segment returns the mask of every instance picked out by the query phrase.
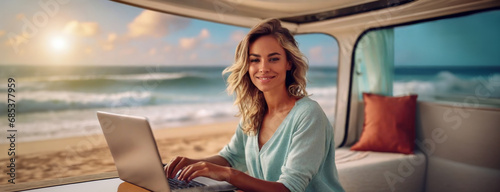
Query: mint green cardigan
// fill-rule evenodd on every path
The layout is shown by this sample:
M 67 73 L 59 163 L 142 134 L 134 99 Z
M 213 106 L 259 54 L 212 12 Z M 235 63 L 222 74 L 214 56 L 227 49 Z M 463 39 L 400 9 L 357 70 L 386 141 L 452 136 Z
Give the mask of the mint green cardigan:
M 297 101 L 295 105 L 283 121 L 269 141 L 263 145 L 259 152 L 258 139 L 257 135 L 246 135 L 242 130 L 240 124 L 230 142 L 218 153 L 230 163 L 232 167 L 241 171 L 247 172 L 253 177 L 269 181 L 273 181 L 283 183 L 291 192 L 313 192 L 344 191 L 339 182 L 335 161 L 335 146 L 333 138 L 333 129 L 322 109 L 317 102 L 307 97 L 305 97 Z

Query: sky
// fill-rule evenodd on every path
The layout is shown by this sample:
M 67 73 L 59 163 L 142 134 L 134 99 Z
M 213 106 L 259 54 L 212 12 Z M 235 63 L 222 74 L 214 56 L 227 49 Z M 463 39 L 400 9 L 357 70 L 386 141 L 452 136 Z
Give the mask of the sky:
M 147 10 L 109 1 L 57 0 L 44 0 L 36 1 L 21 0 L 17 1 L 0 1 L 0 58 L 0 64 L 55 65 L 151 65 L 184 66 L 192 65 L 199 66 L 229 66 L 234 58 L 234 51 L 237 45 L 249 29 L 171 15 Z M 338 57 L 338 45 L 333 37 L 322 34 L 296 36 L 302 51 L 308 59 L 311 65 L 337 65 Z
M 436 65 L 447 66 L 451 65 L 458 66 L 500 66 L 500 10 L 494 10 L 465 16 L 438 20 L 399 27 L 395 28 L 395 65 L 417 66 L 420 65 Z
M 209 66 L 229 66 L 233 60 L 235 47 L 249 29 L 171 15 L 138 8 L 110 1 L 60 0 L 17 0 L 15 1 L 0 1 L 0 65 L 116 65 Z M 500 35 L 500 11 L 491 11 L 461 18 L 433 21 L 422 24 L 397 27 L 395 31 L 395 65 L 499 65 Z M 338 45 L 334 37 L 322 34 L 296 35 L 300 49 L 308 59 L 311 66 L 338 66 Z

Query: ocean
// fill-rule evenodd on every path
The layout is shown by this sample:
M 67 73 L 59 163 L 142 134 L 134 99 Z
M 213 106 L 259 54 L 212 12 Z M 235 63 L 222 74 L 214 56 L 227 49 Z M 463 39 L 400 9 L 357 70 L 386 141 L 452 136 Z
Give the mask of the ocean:
M 414 67 L 401 66 L 395 67 L 394 74 L 393 95 L 401 95 L 411 93 L 419 94 L 419 99 L 424 100 L 448 100 L 456 102 L 468 103 L 467 105 L 485 104 L 491 107 L 500 107 L 500 66 L 444 66 Z M 477 103 L 471 103 L 471 97 L 475 102 L 477 99 Z
M 0 91 L 5 99 L 1 101 L 2 109 L 7 109 L 8 78 L 14 78 L 16 82 L 15 92 L 16 112 L 15 126 L 18 131 L 18 142 L 30 141 L 97 134 L 101 132 L 96 116 L 96 111 L 104 111 L 144 116 L 149 119 L 154 129 L 166 128 L 225 121 L 236 121 L 237 108 L 233 104 L 233 97 L 227 94 L 224 78 L 221 73 L 224 67 L 180 67 L 146 66 L 125 67 L 109 66 L 0 66 L 0 81 L 4 81 Z M 469 67 L 458 68 L 442 67 L 396 67 L 395 72 L 394 94 L 417 93 L 423 96 L 436 93 L 473 94 L 476 88 L 486 82 L 487 86 L 497 88 L 491 93 L 492 98 L 500 99 L 500 67 L 473 68 Z M 313 99 L 319 102 L 330 121 L 334 122 L 334 115 L 337 91 L 337 67 L 311 67 L 308 73 L 309 82 L 307 90 Z M 5 117 L 0 121 L 0 125 L 4 130 L 9 126 L 7 110 L 0 110 L 0 117 Z M 0 140 L 4 144 L 7 140 Z

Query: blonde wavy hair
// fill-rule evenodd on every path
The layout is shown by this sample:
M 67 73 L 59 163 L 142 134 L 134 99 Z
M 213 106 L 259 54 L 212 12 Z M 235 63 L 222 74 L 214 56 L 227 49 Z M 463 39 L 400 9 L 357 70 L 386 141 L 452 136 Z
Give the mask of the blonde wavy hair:
M 249 46 L 260 37 L 270 35 L 277 39 L 277 40 L 284 49 L 286 53 L 286 57 L 292 66 L 290 71 L 287 71 L 286 78 L 286 85 L 289 95 L 297 98 L 301 98 L 308 95 L 306 91 L 306 73 L 308 69 L 308 65 L 305 57 L 300 51 L 294 38 L 288 29 L 282 27 L 280 21 L 276 19 L 266 20 L 255 26 L 249 32 L 238 45 L 236 50 L 234 63 L 223 71 L 223 75 L 229 73 L 227 80 L 227 90 L 230 95 L 236 95 L 234 103 L 239 109 L 237 116 L 242 116 L 242 129 L 247 135 L 256 134 L 262 123 L 265 114 L 267 110 L 267 104 L 262 92 L 253 84 L 248 73 L 249 65 Z

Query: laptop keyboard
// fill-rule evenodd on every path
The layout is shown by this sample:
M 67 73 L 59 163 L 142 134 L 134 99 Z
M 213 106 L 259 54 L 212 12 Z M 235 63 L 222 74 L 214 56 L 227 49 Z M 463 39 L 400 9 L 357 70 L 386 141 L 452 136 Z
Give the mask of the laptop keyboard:
M 168 181 L 171 189 L 181 189 L 197 187 L 202 187 L 207 185 L 200 183 L 193 180 L 189 182 L 183 181 L 177 179 L 173 179 L 169 178 Z

